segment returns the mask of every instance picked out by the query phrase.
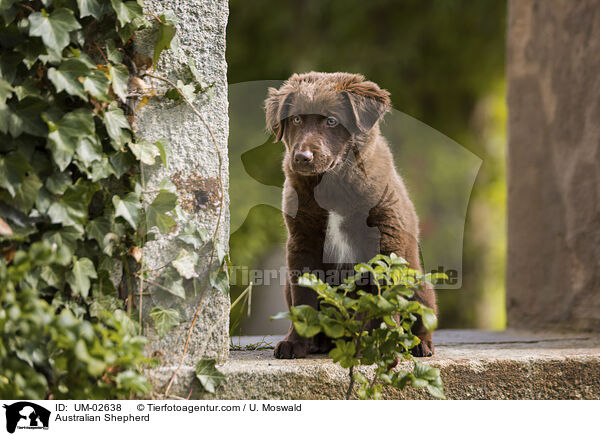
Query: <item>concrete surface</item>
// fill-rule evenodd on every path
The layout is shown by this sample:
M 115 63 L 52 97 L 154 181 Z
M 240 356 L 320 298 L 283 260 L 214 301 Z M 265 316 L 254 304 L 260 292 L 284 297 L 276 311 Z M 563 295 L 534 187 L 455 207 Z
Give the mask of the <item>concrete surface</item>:
M 518 328 L 600 330 L 600 99 L 600 2 L 596 0 L 562 0 L 550 1 L 514 0 L 509 3 L 507 50 L 508 156 L 507 166 L 508 196 L 507 311 L 509 327 Z
M 502 332 L 459 330 L 442 330 L 434 333 L 436 355 L 422 360 L 441 369 L 447 398 L 452 399 L 600 399 L 600 334 L 568 334 L 536 333 L 512 330 Z M 227 376 L 226 383 L 219 387 L 215 395 L 204 394 L 195 378 L 193 368 L 187 367 L 181 369 L 170 392 L 178 396 L 199 399 L 343 399 L 348 384 L 347 372 L 323 355 L 294 360 L 277 360 L 273 358 L 273 349 L 256 351 L 230 351 L 230 361 L 217 368 Z M 160 367 L 149 371 L 149 376 L 156 389 L 157 395 L 161 393 L 174 371 L 174 367 Z M 422 391 L 408 390 L 403 392 L 388 390 L 385 394 L 386 399 L 429 399 L 428 395 Z M 232 338 L 232 344 L 239 346 L 260 343 L 275 344 L 281 336 Z M 370 368 L 361 368 L 368 372 Z
M 178 220 L 178 229 L 167 235 L 160 235 L 145 246 L 143 258 L 147 267 L 154 271 L 150 276 L 153 281 L 160 283 L 167 264 L 175 259 L 184 245 L 176 237 L 188 222 L 205 229 L 210 238 L 214 234 L 218 216 L 221 211 L 218 238 L 222 251 L 227 251 L 229 236 L 228 156 L 227 150 L 228 128 L 228 111 L 225 51 L 225 33 L 228 15 L 228 0 L 145 0 L 144 12 L 158 14 L 170 9 L 178 19 L 176 41 L 172 43 L 172 50 L 162 51 L 155 75 L 166 77 L 175 82 L 180 79 L 186 81 L 190 80 L 189 61 L 194 61 L 203 81 L 212 88 L 198 96 L 193 103 L 213 132 L 222 156 L 221 177 L 224 193 L 222 201 L 218 185 L 219 167 L 218 154 L 209 132 L 191 108 L 184 103 L 176 103 L 163 97 L 153 98 L 136 113 L 136 121 L 141 138 L 154 141 L 164 137 L 170 142 L 171 154 L 167 167 L 160 165 L 143 168 L 148 200 L 152 200 L 163 178 L 175 184 L 181 216 Z M 202 358 L 214 358 L 222 362 L 228 357 L 228 327 L 230 298 L 208 285 L 208 273 L 218 262 L 208 265 L 213 246 L 209 244 L 198 253 L 197 270 L 201 284 L 198 289 L 207 289 L 190 341 L 185 363 L 190 364 Z M 160 340 L 151 327 L 153 323 L 149 316 L 145 318 L 145 334 L 150 338 L 149 353 L 159 358 L 164 365 L 177 364 L 181 358 L 189 327 L 199 303 L 199 296 L 188 286 L 187 298 L 183 300 L 147 284 L 144 290 L 153 293 L 142 300 L 145 315 L 155 306 L 176 308 L 181 316 L 181 323 Z M 136 50 L 152 58 L 156 30 L 144 30 L 136 36 Z M 154 79 L 153 85 L 164 92 L 166 85 Z

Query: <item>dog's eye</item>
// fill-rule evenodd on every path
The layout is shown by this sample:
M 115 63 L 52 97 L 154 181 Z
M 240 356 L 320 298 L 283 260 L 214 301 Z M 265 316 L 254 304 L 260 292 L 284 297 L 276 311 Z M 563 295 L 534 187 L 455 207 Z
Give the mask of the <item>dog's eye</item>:
M 292 118 L 292 120 L 293 124 L 298 125 L 300 125 L 302 122 L 302 118 L 298 115 L 297 115 Z
M 326 123 L 328 127 L 334 127 L 338 125 L 338 121 L 335 117 L 331 117 L 331 116 L 327 118 Z

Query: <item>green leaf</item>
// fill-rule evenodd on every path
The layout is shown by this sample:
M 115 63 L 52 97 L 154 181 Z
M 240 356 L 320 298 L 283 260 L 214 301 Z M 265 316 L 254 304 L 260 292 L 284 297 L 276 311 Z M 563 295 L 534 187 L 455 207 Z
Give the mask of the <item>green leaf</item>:
M 97 185 L 93 185 L 88 182 L 83 182 L 81 178 L 76 185 L 67 189 L 60 199 L 54 201 L 48 210 L 48 215 L 50 216 L 52 223 L 61 224 L 64 226 L 72 226 L 79 231 L 83 232 L 83 226 L 87 220 L 89 203 L 93 194 L 97 189 Z
M 116 95 L 120 98 L 122 102 L 125 102 L 127 97 L 129 77 L 129 72 L 126 66 L 122 64 L 112 65 L 112 63 L 109 67 L 109 73 L 112 84 L 112 88 Z
M 171 291 L 171 293 L 183 299 L 187 298 L 186 297 L 186 293 L 183 284 L 183 279 L 174 268 L 168 267 L 161 277 L 163 279 L 162 286 L 163 286 Z
M 49 232 L 45 234 L 45 238 L 50 244 L 55 244 L 57 251 L 57 258 L 56 262 L 63 266 L 70 264 L 73 256 L 77 247 L 77 241 L 82 237 L 82 231 L 70 226 L 68 227 L 64 227 L 57 231 Z
M 130 224 L 133 229 L 137 229 L 140 216 L 141 204 L 138 196 L 134 193 L 129 193 L 124 197 L 122 198 L 117 195 L 113 196 L 112 201 L 115 208 L 115 217 L 122 217 Z
M 108 93 L 109 89 L 109 80 L 107 76 L 101 71 L 96 69 L 91 71 L 83 80 L 83 86 L 84 90 L 97 100 L 106 102 L 110 102 L 111 100 Z
M 221 268 L 215 270 L 210 273 L 209 277 L 209 281 L 212 287 L 218 290 L 225 295 L 228 295 L 229 289 L 229 283 L 228 276 L 225 270 L 221 266 Z
M 175 309 L 156 306 L 151 310 L 150 315 L 153 320 L 154 324 L 161 339 L 174 327 L 180 323 L 180 316 L 179 312 Z
M 354 342 L 347 342 L 341 339 L 335 341 L 335 347 L 330 351 L 329 356 L 332 358 L 334 362 L 338 363 L 344 368 L 349 368 L 358 365 L 358 361 L 355 356 L 356 352 L 356 348 Z
M 48 106 L 46 102 L 37 98 L 26 98 L 16 106 L 12 108 L 0 102 L 0 131 L 4 133 L 9 132 L 14 139 L 24 132 L 36 136 L 44 137 L 48 134 L 40 115 Z
M 434 311 L 433 310 L 426 307 L 423 307 L 423 308 L 420 314 L 422 322 L 424 327 L 427 331 L 431 331 L 435 329 L 437 325 L 437 318 Z
M 296 333 L 303 337 L 312 337 L 319 333 L 321 329 L 317 312 L 313 307 L 306 305 L 302 305 L 298 306 L 291 306 L 290 309 L 291 317 Z
M 15 199 L 14 197 L 15 204 L 20 210 L 26 214 L 29 214 L 38 196 L 38 192 L 43 185 L 38 177 L 35 173 L 31 173 L 26 176 L 23 182 L 16 191 Z
M 156 69 L 156 65 L 159 58 L 163 50 L 171 48 L 171 42 L 176 33 L 176 30 L 174 25 L 166 21 L 164 15 L 161 16 L 162 23 L 159 23 L 156 42 L 154 46 L 153 63 L 153 68 Z
M 146 140 L 142 140 L 137 143 L 129 142 L 128 145 L 131 150 L 138 160 L 147 165 L 154 165 L 156 156 L 160 155 L 159 154 L 159 150 L 154 144 Z
M 168 160 L 170 155 L 170 151 L 169 144 L 167 140 L 163 138 L 164 139 L 160 139 L 153 144 L 158 148 L 160 156 L 164 166 L 168 166 Z
M 143 16 L 142 8 L 137 2 L 133 1 L 128 1 L 124 2 L 121 0 L 111 0 L 111 4 L 113 8 L 117 15 L 117 19 L 118 19 L 121 26 L 122 27 L 131 22 L 136 18 L 139 18 Z
M 167 191 L 161 190 L 155 199 L 148 207 L 146 211 L 147 223 L 148 230 L 155 226 L 157 226 L 162 233 L 169 233 L 172 228 L 176 225 L 176 221 L 170 216 L 165 214 L 174 210 L 177 203 L 177 196 L 174 194 Z
M 14 90 L 14 88 L 7 82 L 4 79 L 0 78 L 0 103 L 5 103 L 6 99 L 10 98 L 11 97 Z
M 19 188 L 25 179 L 25 174 L 32 169 L 24 156 L 19 152 L 11 152 L 6 155 L 0 157 L 0 187 L 5 188 L 10 194 L 14 198 Z
M 82 83 L 84 78 L 90 71 L 89 65 L 85 62 L 79 59 L 67 59 L 61 63 L 58 69 L 52 68 L 48 69 L 48 78 L 54 85 L 57 92 L 66 91 L 69 95 L 77 96 L 87 101 L 87 98 L 84 92 L 84 86 Z
M 280 312 L 275 315 L 271 316 L 270 319 L 271 321 L 274 320 L 291 319 L 291 316 L 290 312 Z
M 110 233 L 111 227 L 111 222 L 108 217 L 102 216 L 92 220 L 87 223 L 86 228 L 86 232 L 88 239 L 92 239 L 96 241 L 101 249 L 104 250 L 105 246 L 105 236 Z
M 206 230 L 203 228 L 199 228 L 192 223 L 188 222 L 185 227 L 183 231 L 176 237 L 180 240 L 194 247 L 195 250 L 199 250 L 204 244 L 208 237 Z
M 111 62 L 116 63 L 121 63 L 123 58 L 122 53 L 116 48 L 115 43 L 114 41 L 109 39 L 106 43 L 106 53 L 107 57 Z
M 84 299 L 87 297 L 91 285 L 90 278 L 97 278 L 97 274 L 94 266 L 91 260 L 87 258 L 79 258 L 73 264 L 72 271 L 68 272 L 66 278 L 67 282 L 71 286 L 71 290 L 77 295 L 81 295 Z
M 325 315 L 322 312 L 318 314 L 319 321 L 324 333 L 329 337 L 335 339 L 340 338 L 344 335 L 345 331 L 344 327 L 340 322 Z
M 123 145 L 130 140 L 130 136 L 129 132 L 130 126 L 122 110 L 113 103 L 105 113 L 104 116 L 104 121 L 108 134 L 113 141 L 120 146 Z
M 179 253 L 176 259 L 171 262 L 173 266 L 181 276 L 187 279 L 190 279 L 198 276 L 195 270 L 195 268 L 199 261 L 199 257 L 197 253 L 193 252 L 189 252 L 183 248 Z
M 62 119 L 57 123 L 48 122 L 50 132 L 48 135 L 47 146 L 51 151 L 55 161 L 61 171 L 64 171 L 72 159 L 79 142 L 84 138 L 95 134 L 95 128 L 93 118 L 93 112 L 87 109 L 77 109 L 64 115 Z
M 104 165 L 110 167 L 110 165 L 105 157 L 102 152 L 102 147 L 101 145 L 94 136 L 89 136 L 81 139 L 77 145 L 76 150 L 76 155 L 79 161 L 80 161 L 86 166 L 88 166 L 95 162 L 101 162 L 104 158 L 106 162 Z
M 204 359 L 199 361 L 196 367 L 196 376 L 205 390 L 210 393 L 214 393 L 217 387 L 221 384 L 226 380 L 226 376 L 219 371 L 215 366 L 216 362 L 214 359 Z
M 77 4 L 80 12 L 80 18 L 83 18 L 87 16 L 92 16 L 97 19 L 101 18 L 101 16 L 105 13 L 105 9 L 104 5 L 97 0 L 77 0 Z
M 29 32 L 29 36 L 37 36 L 41 37 L 45 45 L 51 49 L 60 52 L 69 44 L 69 32 L 81 28 L 72 11 L 66 8 L 55 9 L 51 14 L 47 14 L 44 10 L 30 14 L 28 18 L 30 23 Z

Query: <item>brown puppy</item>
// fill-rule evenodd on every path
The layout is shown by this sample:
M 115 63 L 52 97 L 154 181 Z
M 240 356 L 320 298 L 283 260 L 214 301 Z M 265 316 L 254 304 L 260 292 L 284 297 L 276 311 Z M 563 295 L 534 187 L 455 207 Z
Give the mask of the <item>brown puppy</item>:
M 405 258 L 413 268 L 420 269 L 418 242 L 418 219 L 403 182 L 395 169 L 391 152 L 379 129 L 379 121 L 390 108 L 389 93 L 358 74 L 313 72 L 292 76 L 277 90 L 271 87 L 265 103 L 267 125 L 278 141 L 282 140 L 287 148 L 282 167 L 286 177 L 283 194 L 283 212 L 288 232 L 287 251 L 288 275 L 285 288 L 287 306 L 307 304 L 317 308 L 319 303 L 313 290 L 296 285 L 297 275 L 308 271 L 322 273 L 333 286 L 344 280 L 342 275 L 330 274 L 371 258 L 379 253 L 389 254 L 393 252 Z M 291 326 L 288 335 L 275 347 L 275 358 L 303 357 L 310 353 L 329 351 L 330 343 L 322 334 L 310 339 L 299 337 Z M 416 356 L 430 356 L 434 352 L 431 336 L 418 321 L 414 330 L 422 342 L 411 352 Z M 431 287 L 426 287 L 416 294 L 417 300 L 436 311 L 435 293 Z

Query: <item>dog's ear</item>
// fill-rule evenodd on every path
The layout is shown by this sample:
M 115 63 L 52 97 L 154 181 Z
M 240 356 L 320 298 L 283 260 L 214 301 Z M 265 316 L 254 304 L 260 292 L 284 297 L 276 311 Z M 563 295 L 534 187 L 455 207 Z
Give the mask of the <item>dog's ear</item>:
M 284 131 L 284 124 L 283 122 L 289 115 L 292 97 L 292 93 L 286 92 L 282 92 L 274 88 L 268 88 L 268 97 L 265 101 L 266 124 L 269 131 L 274 134 L 277 142 L 281 141 Z
M 390 93 L 382 89 L 375 83 L 368 81 L 361 81 L 359 82 L 351 83 L 345 86 L 343 93 L 347 101 L 348 109 L 354 122 L 356 128 L 354 133 L 364 133 L 368 131 L 389 111 L 391 106 Z

